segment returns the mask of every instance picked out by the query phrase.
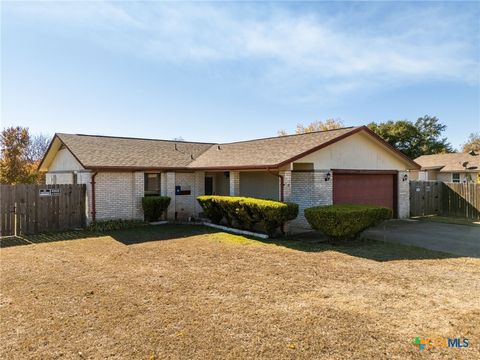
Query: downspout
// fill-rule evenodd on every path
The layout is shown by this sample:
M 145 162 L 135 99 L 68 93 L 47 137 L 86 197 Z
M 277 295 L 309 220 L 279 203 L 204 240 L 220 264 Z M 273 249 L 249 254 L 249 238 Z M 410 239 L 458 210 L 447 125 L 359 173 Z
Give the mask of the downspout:
M 273 173 L 268 167 L 267 169 L 266 169 L 269 174 L 276 176 L 280 179 L 280 201 L 283 202 L 284 202 L 284 176 L 282 175 Z M 285 229 L 284 224 L 282 224 L 281 229 L 281 233 L 284 234 L 285 234 Z
M 92 196 L 92 207 L 91 212 L 92 218 L 92 222 L 95 222 L 96 220 L 96 207 L 95 188 L 95 178 L 98 173 L 99 172 L 94 172 L 91 177 Z
M 266 169 L 269 174 L 276 176 L 280 179 L 280 201 L 283 202 L 284 200 L 284 176 L 282 175 L 273 173 L 268 167 L 267 169 Z

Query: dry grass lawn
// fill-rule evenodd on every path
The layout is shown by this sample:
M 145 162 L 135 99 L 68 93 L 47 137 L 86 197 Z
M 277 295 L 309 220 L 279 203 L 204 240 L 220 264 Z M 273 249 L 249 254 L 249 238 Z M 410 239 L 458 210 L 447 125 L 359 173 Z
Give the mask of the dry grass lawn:
M 208 359 L 212 358 L 231 359 L 333 359 L 480 358 L 480 259 L 460 258 L 404 246 L 368 241 L 336 246 L 319 243 L 312 239 L 266 243 L 196 227 L 157 226 L 131 230 L 107 236 L 1 248 L 0 358 L 5 359 L 84 359 Z M 466 349 L 436 349 L 421 352 L 409 342 L 415 337 L 468 337 L 471 345 Z

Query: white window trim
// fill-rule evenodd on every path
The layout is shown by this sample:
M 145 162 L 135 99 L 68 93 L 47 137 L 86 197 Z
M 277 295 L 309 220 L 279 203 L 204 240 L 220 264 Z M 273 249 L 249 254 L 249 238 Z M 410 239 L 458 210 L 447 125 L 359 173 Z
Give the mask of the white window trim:
M 459 173 L 452 173 L 451 176 L 452 182 L 456 183 L 460 183 L 461 181 L 461 174 Z M 455 181 L 454 179 L 454 175 L 458 175 L 458 181 Z

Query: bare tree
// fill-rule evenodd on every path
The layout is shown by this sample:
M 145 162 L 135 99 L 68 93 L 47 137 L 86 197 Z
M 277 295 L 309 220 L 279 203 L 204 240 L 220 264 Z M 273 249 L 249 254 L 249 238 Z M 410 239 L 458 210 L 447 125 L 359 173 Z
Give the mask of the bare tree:
M 295 134 L 300 134 L 313 132 L 318 131 L 323 131 L 336 129 L 344 127 L 343 122 L 339 119 L 330 118 L 323 121 L 319 120 L 310 123 L 306 125 L 300 123 L 296 125 Z M 289 134 L 283 129 L 277 132 L 278 136 L 284 136 Z
M 466 153 L 466 152 L 473 151 L 480 151 L 480 133 L 478 132 L 476 133 L 471 133 L 467 141 L 467 142 L 462 145 L 462 151 Z
M 323 121 L 318 120 L 306 125 L 298 124 L 294 133 L 299 134 L 312 132 L 319 131 L 323 131 L 336 129 L 344 127 L 343 122 L 339 119 L 330 118 Z
M 35 135 L 31 135 L 29 143 L 27 149 L 26 157 L 29 162 L 35 163 L 41 160 L 46 152 L 50 143 L 50 137 L 46 135 L 42 134 L 37 134 Z

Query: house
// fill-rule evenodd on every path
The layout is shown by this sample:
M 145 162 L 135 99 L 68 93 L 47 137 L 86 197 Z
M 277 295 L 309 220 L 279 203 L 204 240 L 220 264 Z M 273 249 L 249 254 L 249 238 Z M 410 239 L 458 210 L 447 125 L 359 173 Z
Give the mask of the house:
M 480 157 L 474 153 L 445 153 L 447 154 L 424 155 L 417 158 L 415 160 L 422 168 L 418 171 L 412 171 L 412 180 L 436 180 L 446 182 L 454 182 L 458 183 L 469 182 L 475 182 L 480 183 Z
M 79 183 L 86 184 L 88 203 L 88 221 L 115 218 L 142 219 L 141 198 L 149 194 L 159 194 L 172 197 L 167 215 L 169 219 L 186 219 L 198 216 L 201 211 L 195 197 L 205 194 L 237 195 L 295 202 L 300 205 L 300 215 L 291 225 L 302 227 L 309 226 L 303 215 L 303 209 L 311 206 L 346 203 L 375 204 L 392 208 L 396 217 L 405 218 L 409 216 L 409 196 L 408 171 L 420 168 L 416 163 L 395 149 L 365 126 L 228 143 L 209 143 L 71 134 L 56 134 L 39 167 L 45 173 L 47 184 L 62 184 Z

